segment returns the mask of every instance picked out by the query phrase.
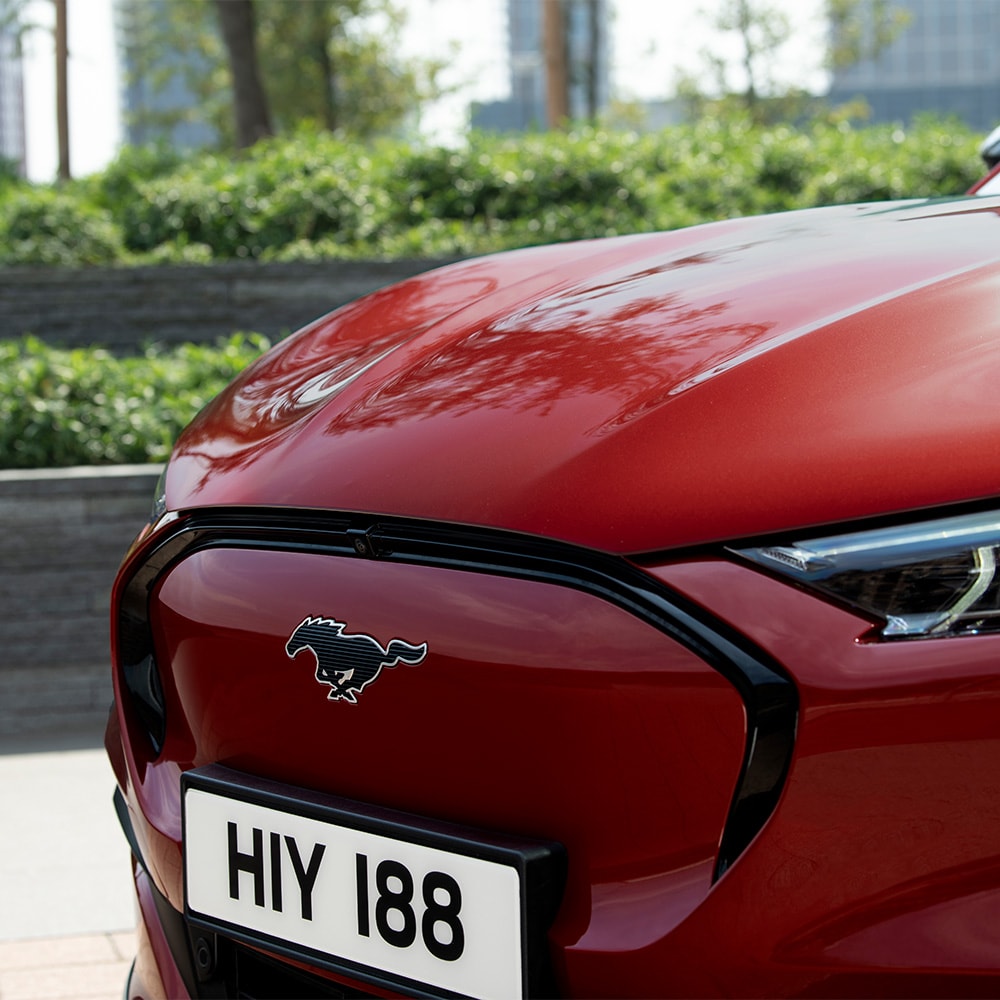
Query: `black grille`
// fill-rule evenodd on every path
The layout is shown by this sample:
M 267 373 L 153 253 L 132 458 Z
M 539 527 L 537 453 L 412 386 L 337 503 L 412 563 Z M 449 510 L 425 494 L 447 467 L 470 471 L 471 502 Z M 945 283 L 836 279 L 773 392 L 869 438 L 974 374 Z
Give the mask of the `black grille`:
M 218 966 L 219 974 L 212 985 L 224 989 L 222 996 L 244 1000 L 334 1000 L 374 997 L 374 994 L 358 992 L 319 976 L 308 973 L 285 962 L 273 959 L 235 942 L 219 937 L 217 941 Z M 219 996 L 218 992 L 207 992 L 206 996 Z

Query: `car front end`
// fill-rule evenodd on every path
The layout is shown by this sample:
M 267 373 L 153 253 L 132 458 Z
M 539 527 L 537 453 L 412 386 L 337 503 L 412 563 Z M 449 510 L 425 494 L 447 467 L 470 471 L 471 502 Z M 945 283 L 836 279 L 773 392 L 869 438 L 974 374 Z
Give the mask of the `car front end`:
M 122 564 L 111 602 L 116 709 L 107 734 L 120 816 L 132 846 L 141 930 L 130 996 L 696 996 L 993 995 L 1000 984 L 993 924 L 1000 909 L 998 741 L 1000 427 L 992 405 L 999 365 L 997 204 L 986 199 L 828 209 L 497 255 L 431 272 L 337 310 L 271 350 L 208 407 L 177 442 L 151 521 Z

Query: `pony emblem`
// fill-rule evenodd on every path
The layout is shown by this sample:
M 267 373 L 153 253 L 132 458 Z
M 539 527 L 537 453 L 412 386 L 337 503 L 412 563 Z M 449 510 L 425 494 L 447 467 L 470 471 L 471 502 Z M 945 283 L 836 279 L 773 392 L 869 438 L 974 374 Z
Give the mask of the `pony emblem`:
M 293 660 L 302 649 L 309 649 L 316 658 L 316 682 L 330 685 L 328 700 L 344 700 L 352 704 L 357 704 L 356 694 L 377 678 L 383 667 L 395 667 L 399 662 L 414 666 L 422 662 L 427 652 L 427 643 L 416 645 L 394 637 L 385 648 L 374 638 L 365 634 L 343 633 L 347 623 L 324 617 L 306 617 L 294 630 L 285 647 L 286 654 Z

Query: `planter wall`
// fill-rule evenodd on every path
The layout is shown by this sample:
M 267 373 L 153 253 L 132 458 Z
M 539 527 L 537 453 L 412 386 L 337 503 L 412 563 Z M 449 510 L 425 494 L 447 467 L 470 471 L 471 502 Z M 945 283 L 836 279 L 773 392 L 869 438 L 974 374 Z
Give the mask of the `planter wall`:
M 109 600 L 112 581 L 126 549 L 147 518 L 160 467 L 142 465 L 29 471 L 0 470 L 0 736 L 45 731 L 52 732 L 85 728 L 98 731 L 106 719 L 111 699 Z
M 443 260 L 416 259 L 391 261 L 331 261 L 300 263 L 231 262 L 202 266 L 66 269 L 26 267 L 0 268 L 0 337 L 15 337 L 29 332 L 51 343 L 68 346 L 100 344 L 118 351 L 133 350 L 145 341 L 180 342 L 206 342 L 239 331 L 257 331 L 275 339 L 370 291 L 447 262 Z

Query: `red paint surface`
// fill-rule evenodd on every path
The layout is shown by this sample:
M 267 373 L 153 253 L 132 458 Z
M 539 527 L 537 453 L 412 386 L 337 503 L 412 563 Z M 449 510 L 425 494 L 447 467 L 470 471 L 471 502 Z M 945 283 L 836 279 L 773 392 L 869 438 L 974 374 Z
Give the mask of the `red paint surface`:
M 793 765 L 779 807 L 761 834 L 718 885 L 705 905 L 663 946 L 659 958 L 666 968 L 680 962 L 676 993 L 716 991 L 721 995 L 903 996 L 989 996 L 997 993 L 1000 950 L 991 929 L 1000 915 L 1000 859 L 996 832 L 1000 824 L 1000 730 L 996 724 L 1000 708 L 1000 636 L 891 643 L 860 641 L 869 632 L 865 621 L 754 571 L 719 560 L 669 566 L 654 573 L 735 624 L 790 669 L 800 693 L 801 713 Z M 690 951 L 724 933 L 727 957 L 709 972 L 690 963 Z
M 778 808 L 750 847 L 714 886 L 710 863 L 742 749 L 742 715 L 733 689 L 697 659 L 611 605 L 554 587 L 416 567 L 352 561 L 350 577 L 329 557 L 220 550 L 190 556 L 168 575 L 153 604 L 158 653 L 174 665 L 167 691 L 172 732 L 161 763 L 137 761 L 132 796 L 138 833 L 160 888 L 180 906 L 179 769 L 215 761 L 256 774 L 440 818 L 563 841 L 571 859 L 567 894 L 549 939 L 562 993 L 575 996 L 996 995 L 1000 878 L 996 832 L 1000 826 L 998 637 L 894 643 L 865 642 L 870 623 L 756 571 L 718 559 L 647 567 L 649 572 L 737 628 L 785 666 L 795 679 L 802 707 L 793 765 Z M 328 702 L 310 664 L 287 658 L 282 645 L 320 592 L 360 631 L 430 643 L 425 663 L 388 670 L 351 705 Z M 512 636 L 511 617 L 525 619 Z
M 793 761 L 777 807 L 755 840 L 717 883 L 710 876 L 743 752 L 745 716 L 735 689 L 693 654 L 615 606 L 565 588 L 451 570 L 305 554 L 220 549 L 197 552 L 170 568 L 150 598 L 151 623 L 165 682 L 170 730 L 162 758 L 151 759 L 118 684 L 120 727 L 109 728 L 109 748 L 154 882 L 181 906 L 179 773 L 210 761 L 269 778 L 476 827 L 561 841 L 569 852 L 569 884 L 549 941 L 561 993 L 582 996 L 995 996 L 1000 990 L 1000 726 L 1000 635 L 899 642 L 873 642 L 871 622 L 757 570 L 720 558 L 636 557 L 636 563 L 771 656 L 793 679 L 801 704 Z M 509 528 L 619 552 L 648 552 L 1000 495 L 1000 413 L 993 403 L 1000 370 L 1000 202 L 983 200 L 835 209 L 506 255 L 458 265 L 379 293 L 321 320 L 259 361 L 183 436 L 168 476 L 171 509 L 237 504 L 353 510 Z M 283 644 L 304 616 L 334 614 L 359 632 L 429 644 L 425 662 L 388 670 L 352 704 L 329 702 L 306 656 L 287 658 Z
M 454 571 L 310 555 L 226 550 L 195 553 L 168 574 L 155 597 L 152 618 L 159 660 L 172 666 L 165 680 L 170 731 L 161 762 L 140 766 L 133 794 L 146 821 L 147 861 L 173 905 L 181 908 L 179 771 L 213 762 L 295 785 L 490 830 L 557 840 L 570 852 L 570 883 L 555 935 L 570 944 L 584 936 L 596 942 L 621 935 L 614 923 L 616 895 L 639 892 L 638 907 L 649 915 L 640 934 L 656 938 L 690 911 L 709 890 L 718 842 L 742 761 L 745 733 L 743 708 L 734 689 L 696 656 L 620 609 L 566 588 Z M 354 632 L 429 644 L 424 663 L 387 669 L 358 695 L 358 705 L 327 700 L 328 687 L 315 681 L 315 658 L 306 650 L 291 660 L 283 647 L 306 613 L 318 613 L 333 607 Z
M 1000 177 L 1000 163 L 990 169 L 986 175 L 979 180 L 966 193 L 979 195 L 996 194 L 997 185 L 998 183 L 997 178 Z
M 426 275 L 348 306 L 280 345 L 215 401 L 182 438 L 168 476 L 168 502 L 172 508 L 225 504 L 317 506 L 505 527 L 619 552 L 647 551 L 992 495 L 1000 491 L 1000 413 L 993 404 L 1000 368 L 1000 223 L 994 198 L 945 203 L 839 208 L 722 223 L 686 231 L 570 245 L 480 259 Z

